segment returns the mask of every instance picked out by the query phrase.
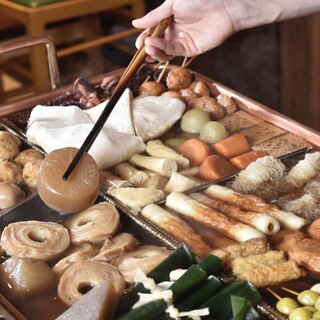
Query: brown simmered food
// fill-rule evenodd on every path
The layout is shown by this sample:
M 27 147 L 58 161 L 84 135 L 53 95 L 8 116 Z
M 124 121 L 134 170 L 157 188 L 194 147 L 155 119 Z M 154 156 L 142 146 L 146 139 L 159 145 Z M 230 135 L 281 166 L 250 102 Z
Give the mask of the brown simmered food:
M 225 108 L 225 110 L 227 115 L 233 114 L 237 109 L 237 107 L 233 99 L 224 94 L 219 94 L 216 98 L 219 105 L 220 105 Z
M 209 87 L 203 82 L 201 81 L 195 81 L 191 83 L 190 88 L 192 90 L 200 96 L 210 96 L 211 94 Z
M 23 168 L 28 162 L 34 162 L 37 160 L 42 159 L 44 158 L 43 154 L 38 151 L 34 149 L 26 149 L 19 153 L 17 157 L 14 159 L 14 163 L 15 162 Z
M 16 164 L 15 162 L 8 160 L 0 160 L 0 183 L 10 183 L 19 185 L 23 182 L 22 171 L 21 167 Z
M 176 98 L 181 100 L 184 101 L 184 99 L 180 93 L 176 91 L 166 91 L 162 93 L 161 96 L 169 97 L 172 98 Z
M 166 79 L 166 84 L 169 90 L 174 90 L 178 91 L 185 88 L 189 87 L 192 82 L 192 75 L 190 71 L 186 68 L 180 67 L 173 67 L 169 72 Z
M 0 131 L 0 160 L 12 160 L 18 155 L 20 151 L 19 148 L 21 143 L 18 137 L 17 137 L 10 133 L 6 131 Z
M 100 88 L 104 96 L 111 96 L 111 95 L 113 92 L 119 81 L 119 80 L 117 77 L 113 76 L 108 76 L 104 78 L 103 79 L 100 85 Z
M 214 98 L 208 96 L 204 96 L 202 97 L 201 97 L 190 100 L 189 105 L 190 108 L 194 108 L 201 109 L 209 113 L 212 120 L 218 120 L 224 117 L 225 113 L 225 108 L 218 104 Z
M 187 88 L 179 90 L 179 94 L 180 94 L 184 101 L 186 101 L 187 104 L 189 104 L 189 102 L 193 99 L 199 98 L 200 96 L 191 89 L 190 88 Z M 188 106 L 189 108 L 189 105 Z
M 286 230 L 281 230 L 271 238 L 271 240 L 272 246 L 278 250 L 281 250 L 287 253 L 289 250 L 297 245 L 297 243 L 306 238 L 306 235 L 302 232 L 298 231 Z
M 132 234 L 128 233 L 119 233 L 119 234 L 110 239 L 106 239 L 102 247 L 99 251 L 97 255 L 93 257 L 93 260 L 108 261 L 117 257 L 118 256 L 127 252 L 133 251 L 139 244 L 139 242 Z
M 69 231 L 72 243 L 77 243 L 85 241 L 96 243 L 103 241 L 107 238 L 111 238 L 118 231 L 120 224 L 120 217 L 118 212 L 115 206 L 108 202 L 101 202 L 90 207 L 86 210 L 70 218 L 64 223 L 65 226 Z
M 72 213 L 80 212 L 86 209 L 94 203 L 98 195 L 99 185 L 99 172 L 98 167 L 94 159 L 89 154 L 84 153 L 74 169 L 66 181 L 62 179 L 65 172 L 79 149 L 75 148 L 63 148 L 51 152 L 43 161 L 40 168 L 37 187 L 40 198 L 52 209 L 59 212 Z
M 70 306 L 79 300 L 87 290 L 100 284 L 107 280 L 111 283 L 116 295 L 117 294 L 122 293 L 125 287 L 125 283 L 123 278 L 118 270 L 110 264 L 101 261 L 85 260 L 74 264 L 64 273 L 60 279 L 58 287 L 58 295 L 64 303 Z
M 308 270 L 314 273 L 319 275 L 320 271 L 320 241 L 315 239 L 310 238 L 306 238 L 296 243 L 295 246 L 290 248 L 288 252 L 289 257 Z
M 67 249 L 70 243 L 70 239 L 68 231 L 60 224 L 51 222 L 33 221 L 19 221 L 21 222 L 10 223 L 3 231 L 1 238 L 1 245 L 7 255 L 23 258 L 29 258 L 46 261 L 54 259 L 65 250 Z
M 25 196 L 25 192 L 21 189 L 17 185 L 9 183 L 0 183 L 0 209 L 4 209 L 12 206 L 18 203 L 22 200 L 23 200 Z
M 81 242 L 83 243 L 76 244 L 65 257 L 57 262 L 52 268 L 53 272 L 60 276 L 73 264 L 80 261 L 88 259 L 92 257 L 97 253 L 99 249 L 94 245 L 90 243 L 85 242 Z
M 155 96 L 159 96 L 163 94 L 166 90 L 165 86 L 161 83 L 156 82 L 152 81 L 145 81 L 139 88 L 139 92 L 138 90 L 139 95 L 144 94 Z
M 165 248 L 151 245 L 145 245 L 137 248 L 137 250 L 124 254 L 115 259 L 111 262 L 121 273 L 127 282 L 134 282 L 134 275 L 137 268 L 141 269 L 146 275 L 148 273 L 157 266 L 166 258 L 171 254 L 171 251 Z
M 29 187 L 34 189 L 37 188 L 37 182 L 39 174 L 40 167 L 43 160 L 42 159 L 38 159 L 37 161 L 31 162 L 26 163 L 24 167 L 23 168 L 23 173 L 22 171 L 23 179 L 24 183 Z
M 307 230 L 307 231 L 310 236 L 311 237 L 315 239 L 320 240 L 320 218 L 314 220 L 309 226 Z
M 83 105 L 84 105 L 86 109 L 89 109 L 99 104 L 100 100 L 97 95 L 97 91 L 94 86 L 89 83 L 84 79 L 80 78 L 79 78 L 74 81 L 73 89 L 73 93 L 79 96 L 80 97 L 79 102 Z
M 14 294 L 23 295 L 30 295 L 37 294 L 46 290 L 50 288 L 54 285 L 55 281 L 54 273 L 49 265 L 45 262 L 27 258 L 10 257 L 0 265 L 0 273 L 2 281 L 9 285 Z

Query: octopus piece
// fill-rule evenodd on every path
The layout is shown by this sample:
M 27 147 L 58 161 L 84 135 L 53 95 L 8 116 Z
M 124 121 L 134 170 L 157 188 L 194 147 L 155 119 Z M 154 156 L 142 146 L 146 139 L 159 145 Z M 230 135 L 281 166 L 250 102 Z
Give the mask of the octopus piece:
M 27 258 L 10 257 L 0 265 L 0 273 L 2 281 L 10 285 L 10 289 L 13 293 L 21 296 L 38 294 L 47 290 L 53 287 L 55 283 L 55 277 L 53 272 L 50 266 L 46 262 Z
M 0 131 L 0 160 L 12 160 L 18 155 L 20 151 L 19 148 L 21 144 L 21 142 L 19 138 L 10 133 L 6 131 Z
M 74 264 L 61 276 L 58 286 L 58 295 L 63 302 L 69 306 L 80 300 L 87 290 L 98 285 L 107 280 L 112 284 L 114 292 L 118 295 L 123 292 L 125 285 L 124 279 L 116 268 L 109 264 L 101 261 L 85 260 Z
M 26 164 L 23 168 L 23 172 L 22 174 L 24 183 L 29 187 L 34 189 L 37 188 L 37 182 L 39 174 L 40 167 L 43 160 L 44 159 L 38 159 L 37 161 L 31 162 L 26 163 Z
M 26 149 L 19 153 L 19 154 L 14 160 L 14 162 L 21 166 L 22 168 L 29 162 L 34 162 L 37 160 L 43 159 L 44 157 L 44 155 L 38 151 L 34 149 Z
M 216 98 L 218 104 L 225 108 L 226 114 L 229 115 L 233 114 L 237 109 L 237 107 L 233 99 L 230 97 L 224 94 L 219 94 Z
M 132 234 L 126 233 L 120 233 L 111 239 L 106 239 L 102 247 L 96 256 L 93 257 L 93 260 L 97 260 L 104 261 L 106 262 L 119 256 L 125 253 L 133 251 L 139 244 L 139 242 Z
M 115 259 L 111 262 L 121 273 L 126 281 L 131 283 L 134 282 L 134 276 L 137 268 L 141 269 L 145 274 L 147 274 L 156 267 L 173 252 L 165 248 L 152 245 L 145 245 L 139 247 L 134 251 L 122 255 Z
M 23 182 L 22 171 L 21 167 L 14 162 L 9 160 L 3 160 L 1 161 L 0 162 L 0 183 L 10 183 L 18 185 L 22 183 Z
M 104 78 L 103 79 L 100 84 L 100 90 L 102 91 L 102 95 L 106 97 L 107 96 L 111 96 L 119 81 L 119 78 L 118 78 L 114 76 L 108 76 Z
M 165 86 L 162 84 L 157 82 L 151 81 L 147 81 L 143 83 L 140 85 L 138 92 L 139 95 L 144 94 L 155 96 L 159 96 L 163 94 L 166 90 Z
M 88 243 L 84 242 L 76 245 L 72 248 L 64 258 L 60 260 L 54 265 L 52 269 L 54 273 L 61 277 L 64 272 L 72 265 L 77 262 L 85 260 L 90 258 L 94 256 L 99 250 L 95 245 Z
M 188 88 L 192 82 L 193 78 L 191 73 L 187 68 L 179 67 L 173 67 L 175 68 L 171 68 L 167 76 L 166 80 L 166 84 L 168 89 L 178 91 L 185 88 Z
M 220 105 L 217 102 L 214 98 L 206 96 L 202 97 L 193 99 L 189 102 L 189 106 L 190 108 L 194 108 L 201 109 L 209 113 L 212 120 L 218 120 L 224 117 L 225 115 L 225 108 Z
M 120 225 L 120 218 L 119 213 L 114 205 L 110 203 L 106 202 L 101 202 L 90 207 L 86 210 L 70 218 L 66 221 L 64 225 L 69 231 L 72 243 L 77 243 L 85 241 L 96 243 L 103 241 L 107 238 L 113 237 L 118 230 Z
M 316 239 L 309 238 L 305 238 L 297 243 L 295 246 L 290 248 L 288 252 L 289 258 L 295 261 L 300 265 L 306 268 L 306 269 L 319 276 L 320 272 L 320 241 Z
M 22 258 L 29 258 L 47 261 L 55 258 L 68 248 L 70 241 L 69 232 L 60 224 L 51 222 L 34 221 L 30 221 L 22 221 L 9 224 L 3 231 L 0 243 L 7 255 Z
M 189 88 L 194 91 L 194 92 L 200 96 L 211 96 L 211 93 L 209 88 L 204 82 L 200 81 L 195 81 L 193 82 L 192 82 Z
M 296 246 L 299 242 L 306 238 L 306 235 L 302 232 L 298 231 L 286 230 L 281 230 L 281 231 L 274 235 L 271 239 L 271 243 L 274 248 L 278 250 L 280 250 L 286 253 L 292 248 Z
M 1 183 L 0 186 L 0 209 L 4 209 L 13 206 L 23 200 L 25 196 L 25 192 L 16 185 L 15 184 L 7 183 Z
M 73 87 L 73 93 L 81 97 L 79 98 L 81 105 L 84 105 L 85 109 L 89 109 L 99 104 L 100 100 L 97 95 L 97 91 L 94 86 L 88 83 L 85 79 L 79 78 L 75 80 Z

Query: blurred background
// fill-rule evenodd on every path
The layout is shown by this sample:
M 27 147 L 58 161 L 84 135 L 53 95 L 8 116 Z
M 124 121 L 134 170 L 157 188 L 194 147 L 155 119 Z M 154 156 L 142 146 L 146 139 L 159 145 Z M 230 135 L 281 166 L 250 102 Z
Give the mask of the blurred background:
M 316 130 L 320 130 L 320 14 L 243 31 L 228 39 L 224 44 L 194 60 L 189 68 L 229 87 Z M 158 0 L 116 0 L 41 0 L 0 0 L 0 42 L 5 43 L 25 36 L 45 33 L 53 37 L 56 44 L 59 68 L 63 85 L 69 84 L 80 77 L 90 80 L 92 76 L 105 73 L 127 66 L 136 50 L 134 44 L 139 31 L 132 28 L 131 21 L 156 7 L 164 1 Z M 0 55 L 0 104 L 50 90 L 47 66 L 44 48 L 25 48 Z M 176 58 L 170 63 L 182 64 L 182 58 Z

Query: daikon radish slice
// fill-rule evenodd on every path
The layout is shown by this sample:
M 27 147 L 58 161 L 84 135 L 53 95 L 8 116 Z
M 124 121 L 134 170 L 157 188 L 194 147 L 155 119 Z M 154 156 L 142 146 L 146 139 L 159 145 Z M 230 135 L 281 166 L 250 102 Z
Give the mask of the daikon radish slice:
M 170 159 L 176 161 L 179 170 L 184 169 L 189 167 L 190 163 L 189 159 L 186 158 L 171 148 L 163 144 L 161 140 L 152 140 L 147 143 L 146 152 L 151 156 L 161 158 L 165 158 Z
M 293 213 L 282 210 L 273 205 L 268 204 L 265 200 L 257 196 L 246 194 L 242 194 L 235 191 L 229 188 L 218 185 L 213 185 L 205 190 L 205 193 L 211 197 L 226 201 L 226 202 L 240 206 L 250 211 L 258 212 L 267 214 L 277 219 L 284 228 L 291 230 L 298 230 L 306 224 L 306 220 L 293 214 Z
M 174 160 L 163 158 L 157 158 L 149 156 L 139 155 L 141 154 L 134 154 L 129 160 L 130 163 L 139 167 L 147 169 L 161 174 L 167 177 L 170 177 L 172 173 L 177 171 L 178 169 L 177 164 Z
M 94 203 L 98 195 L 99 185 L 99 172 L 98 167 L 94 159 L 89 154 L 84 153 L 80 160 L 66 181 L 63 180 L 62 177 L 79 149 L 71 147 L 56 150 L 50 153 L 42 162 L 39 172 L 37 187 L 40 198 L 45 202 L 47 206 L 56 211 L 67 213 L 74 213 L 82 211 L 86 209 Z
M 234 219 L 226 217 L 226 216 L 202 204 L 188 196 L 182 193 L 176 192 L 172 192 L 166 199 L 166 206 L 171 209 L 177 212 L 209 227 L 220 232 L 226 236 L 235 240 L 241 242 L 254 238 L 264 238 L 265 236 L 263 233 L 254 228 L 253 228 Z

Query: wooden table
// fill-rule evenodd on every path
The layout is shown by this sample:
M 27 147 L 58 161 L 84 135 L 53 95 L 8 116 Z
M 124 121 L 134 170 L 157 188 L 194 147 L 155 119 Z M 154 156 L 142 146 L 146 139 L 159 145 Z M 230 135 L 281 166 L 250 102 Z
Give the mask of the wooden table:
M 132 28 L 122 31 L 118 33 L 97 38 L 91 28 L 94 14 L 96 17 L 98 13 L 110 11 L 124 7 L 129 7 L 132 18 L 141 17 L 145 13 L 144 0 L 67 0 L 35 8 L 31 8 L 6 0 L 0 0 L 0 12 L 18 21 L 24 25 L 26 35 L 29 36 L 41 35 L 46 33 L 46 28 L 49 23 L 57 22 L 79 17 L 84 17 L 84 27 L 87 31 L 91 39 L 85 43 L 72 47 L 68 48 L 57 53 L 59 57 L 90 48 L 125 37 L 138 31 Z M 47 61 L 45 49 L 40 46 L 35 46 L 30 49 L 30 62 L 33 85 L 36 93 L 46 92 L 49 88 Z

